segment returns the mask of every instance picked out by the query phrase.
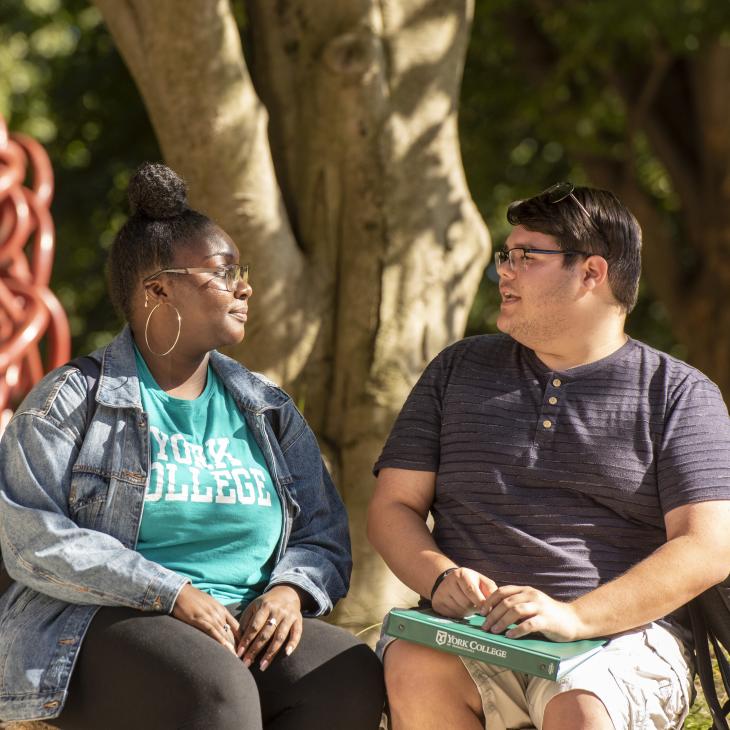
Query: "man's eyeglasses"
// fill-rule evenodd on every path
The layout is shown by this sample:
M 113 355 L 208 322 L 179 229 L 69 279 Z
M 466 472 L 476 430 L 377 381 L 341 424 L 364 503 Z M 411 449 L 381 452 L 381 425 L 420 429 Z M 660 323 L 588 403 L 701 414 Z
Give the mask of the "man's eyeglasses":
M 216 267 L 197 267 L 175 268 L 163 269 L 145 278 L 143 284 L 158 277 L 164 273 L 181 274 L 210 273 L 217 277 L 224 278 L 226 291 L 233 292 L 241 283 L 244 287 L 248 285 L 248 277 L 249 265 L 230 264 Z
M 556 204 L 570 197 L 576 203 L 593 225 L 597 228 L 595 221 L 583 204 L 578 199 L 574 193 L 575 186 L 568 180 L 563 182 L 559 182 L 551 186 L 534 197 L 545 198 L 549 204 Z
M 553 185 L 529 199 L 514 202 L 508 207 L 507 216 L 509 222 L 514 225 L 518 225 L 520 221 L 519 208 L 529 200 L 541 199 L 550 204 L 557 204 L 569 198 L 578 206 L 599 234 L 603 239 L 603 233 L 587 209 L 580 201 L 574 193 L 575 187 L 570 181 L 563 181 Z
M 531 255 L 532 254 L 565 255 L 578 255 L 589 256 L 589 253 L 569 250 L 542 249 L 525 247 L 514 247 L 507 250 L 500 250 L 496 252 L 494 256 L 495 266 L 498 273 L 503 265 L 508 264 L 511 271 L 516 271 L 520 265 L 522 269 L 526 269 Z

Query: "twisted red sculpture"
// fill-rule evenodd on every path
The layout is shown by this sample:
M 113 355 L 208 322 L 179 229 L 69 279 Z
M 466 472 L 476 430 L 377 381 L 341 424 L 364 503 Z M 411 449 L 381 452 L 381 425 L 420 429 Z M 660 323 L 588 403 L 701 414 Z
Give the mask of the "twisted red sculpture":
M 68 321 L 61 305 L 48 287 L 50 279 L 55 243 L 55 232 L 49 206 L 53 195 L 53 172 L 46 152 L 38 142 L 23 134 L 8 135 L 5 119 L 0 114 L 0 434 L 12 414 L 12 409 L 45 372 L 66 362 L 70 355 L 70 335 Z M 45 346 L 45 367 L 39 346 L 42 339 Z M 24 185 L 27 179 L 30 187 Z

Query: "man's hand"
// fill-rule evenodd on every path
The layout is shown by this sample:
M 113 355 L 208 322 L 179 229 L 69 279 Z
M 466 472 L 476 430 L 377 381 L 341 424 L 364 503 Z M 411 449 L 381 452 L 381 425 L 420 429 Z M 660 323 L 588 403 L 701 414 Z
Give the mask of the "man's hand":
M 481 628 L 497 633 L 504 633 L 509 625 L 517 623 L 516 627 L 506 632 L 506 637 L 519 638 L 534 632 L 539 632 L 552 641 L 571 641 L 586 637 L 581 632 L 581 621 L 572 604 L 556 601 L 537 589 L 527 586 L 506 585 L 499 588 L 487 598 L 480 608 L 480 612 L 487 617 Z
M 248 605 L 241 618 L 241 635 L 236 654 L 243 659 L 244 664 L 248 667 L 254 662 L 258 654 L 268 645 L 259 665 L 262 672 L 266 669 L 282 646 L 286 641 L 285 654 L 290 655 L 297 647 L 301 637 L 303 621 L 301 611 L 301 596 L 294 587 L 287 585 L 277 585 L 255 599 Z
M 474 570 L 462 567 L 448 574 L 439 585 L 432 598 L 432 608 L 439 614 L 453 618 L 461 618 L 467 615 L 474 613 L 485 604 L 486 598 L 497 589 L 496 584 L 490 579 Z
M 235 654 L 235 644 L 239 637 L 239 623 L 225 607 L 209 595 L 187 583 L 179 593 L 173 608 L 172 615 L 176 618 L 196 628 L 210 636 Z

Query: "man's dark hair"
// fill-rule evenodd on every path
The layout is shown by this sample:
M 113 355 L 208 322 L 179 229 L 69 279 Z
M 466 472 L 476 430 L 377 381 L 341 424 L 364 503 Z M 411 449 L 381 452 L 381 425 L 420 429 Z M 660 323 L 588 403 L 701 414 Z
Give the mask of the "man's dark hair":
M 525 200 L 512 203 L 507 210 L 507 219 L 513 225 L 521 225 L 529 230 L 549 235 L 555 238 L 560 248 L 600 255 L 608 261 L 608 280 L 613 296 L 628 314 L 636 304 L 641 267 L 641 228 L 632 213 L 611 192 L 594 188 L 578 187 L 558 202 L 550 202 L 550 195 L 541 194 Z M 575 264 L 575 256 L 563 256 L 565 268 Z M 586 210 L 582 210 L 576 199 Z
M 129 321 L 133 292 L 140 282 L 142 275 L 153 269 L 168 268 L 172 263 L 176 248 L 198 239 L 215 228 L 215 224 L 206 216 L 190 208 L 187 203 L 187 190 L 185 182 L 172 170 L 163 164 L 145 163 L 136 170 L 128 185 L 128 192 L 131 214 L 117 234 L 111 248 L 107 265 L 107 278 L 110 297 L 117 311 Z

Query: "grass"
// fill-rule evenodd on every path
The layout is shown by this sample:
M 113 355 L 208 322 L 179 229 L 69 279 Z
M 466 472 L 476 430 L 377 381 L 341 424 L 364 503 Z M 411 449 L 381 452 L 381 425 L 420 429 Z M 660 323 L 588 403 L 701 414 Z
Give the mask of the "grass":
M 710 730 L 712 727 L 712 717 L 703 696 L 698 676 L 695 680 L 695 685 L 697 692 L 697 698 L 692 708 L 684 725 L 684 730 Z M 722 705 L 727 699 L 716 662 L 713 659 L 713 672 L 719 700 Z

